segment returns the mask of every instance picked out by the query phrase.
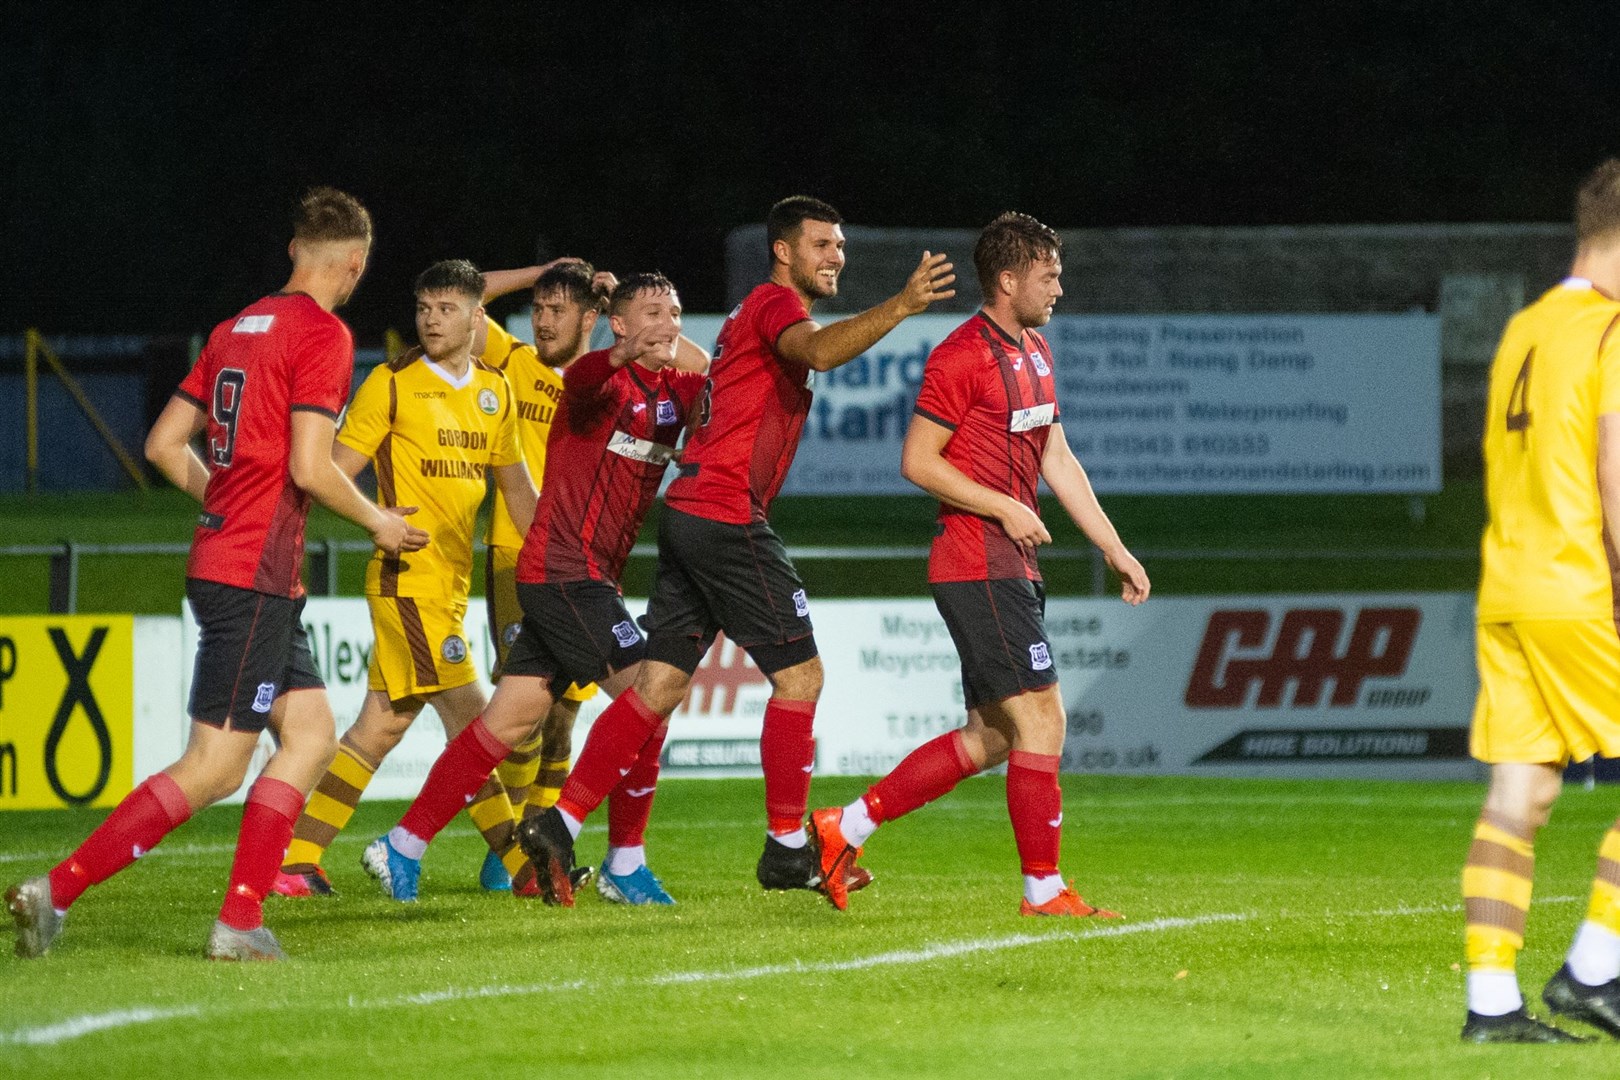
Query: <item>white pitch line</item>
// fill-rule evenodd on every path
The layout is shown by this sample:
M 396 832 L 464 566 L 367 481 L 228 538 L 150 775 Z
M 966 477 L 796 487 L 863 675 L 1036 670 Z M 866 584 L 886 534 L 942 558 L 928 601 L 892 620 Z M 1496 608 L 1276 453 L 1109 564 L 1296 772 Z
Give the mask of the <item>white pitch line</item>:
M 740 968 L 665 973 L 634 980 L 614 980 L 612 986 L 638 985 L 657 987 L 754 980 L 782 975 L 826 974 L 929 963 L 939 960 L 1055 942 L 1117 937 L 1271 918 L 1299 918 L 1350 917 L 1397 918 L 1459 913 L 1464 906 L 1453 903 L 1427 906 L 1398 906 L 1364 911 L 1275 913 L 1217 913 L 1105 925 L 1083 931 L 1010 935 L 936 944 L 835 961 L 796 962 Z M 0 1032 L 0 1045 L 54 1045 L 101 1031 L 200 1015 L 207 1011 L 200 1005 L 168 1009 L 136 1008 L 75 1017 L 47 1025 Z M 360 1010 L 424 1007 L 459 1001 L 592 991 L 607 985 L 583 980 L 560 982 L 520 985 L 498 984 L 414 992 L 387 998 L 363 1000 L 350 996 L 344 1005 Z M 1536 899 L 1535 904 L 1575 903 L 1583 897 L 1559 896 Z
M 20 1045 L 47 1046 L 71 1040 L 100 1031 L 199 1015 L 204 1011 L 199 1005 L 170 1009 L 137 1008 L 80 1016 L 46 1026 L 19 1030 L 0 1037 L 0 1043 L 9 1042 Z
M 1123 936 L 1250 920 L 1254 914 L 1216 913 L 1190 917 L 1173 917 L 1107 926 L 1087 931 L 1013 935 L 939 944 L 836 961 L 799 962 L 734 969 L 666 973 L 636 980 L 595 983 L 586 980 L 513 986 L 503 984 L 424 991 L 368 1001 L 348 998 L 347 1007 L 365 1009 L 424 1007 L 455 1001 L 586 991 L 635 984 L 651 987 L 752 980 L 779 975 L 816 974 L 925 963 L 958 956 L 1030 946 L 1049 942 Z M 0 1032 L 0 1045 L 53 1045 L 98 1032 L 208 1013 L 201 1005 L 166 1010 L 137 1008 L 74 1017 L 48 1025 Z

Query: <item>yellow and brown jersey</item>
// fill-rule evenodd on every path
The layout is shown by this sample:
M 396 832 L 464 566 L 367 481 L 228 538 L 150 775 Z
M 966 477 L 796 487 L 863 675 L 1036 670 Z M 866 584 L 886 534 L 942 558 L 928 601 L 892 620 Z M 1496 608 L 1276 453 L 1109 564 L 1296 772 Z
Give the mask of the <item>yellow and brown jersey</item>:
M 534 347 L 517 339 L 492 319 L 487 319 L 487 338 L 481 361 L 487 366 L 504 374 L 511 388 L 522 454 L 537 488 L 543 479 L 547 439 L 563 388 L 561 373 L 543 362 Z M 492 546 L 520 548 L 525 538 L 513 523 L 503 496 L 498 491 L 485 542 Z
M 396 557 L 377 552 L 367 569 L 367 595 L 464 599 L 469 591 L 472 560 L 471 546 L 477 511 L 486 493 L 489 468 L 521 461 L 513 397 L 503 375 L 474 364 L 458 379 L 414 349 L 395 362 L 376 368 L 357 391 L 338 437 L 343 444 L 372 459 L 381 506 L 418 506 L 410 521 L 432 535 L 425 549 Z
M 1614 612 L 1611 573 L 1603 538 L 1603 518 L 1596 477 L 1598 416 L 1620 410 L 1620 306 L 1577 278 L 1555 287 L 1510 320 L 1492 365 L 1483 445 L 1489 520 L 1483 535 L 1478 617 L 1482 623 L 1546 619 L 1609 619 Z

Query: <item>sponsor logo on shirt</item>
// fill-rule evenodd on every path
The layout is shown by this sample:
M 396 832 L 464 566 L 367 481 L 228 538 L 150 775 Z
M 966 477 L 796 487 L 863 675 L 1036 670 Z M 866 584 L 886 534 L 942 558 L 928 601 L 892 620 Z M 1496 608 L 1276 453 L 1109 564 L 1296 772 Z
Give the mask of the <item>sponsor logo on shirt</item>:
M 276 683 L 272 682 L 263 682 L 258 685 L 256 695 L 251 707 L 253 711 L 262 714 L 268 713 L 272 708 L 275 698 Z
M 462 662 L 467 656 L 466 644 L 459 635 L 450 635 L 443 642 L 441 648 L 441 655 L 446 662 L 454 664 Z
M 641 639 L 639 632 L 633 623 L 627 619 L 614 625 L 612 631 L 618 643 L 621 648 L 630 648 L 637 644 Z
M 1052 662 L 1047 643 L 1039 642 L 1029 646 L 1029 651 L 1032 670 L 1039 671 L 1051 668 Z
M 487 415 L 495 415 L 499 407 L 499 398 L 492 389 L 485 388 L 480 390 L 477 399 L 480 410 Z
M 670 447 L 633 436 L 623 431 L 615 431 L 608 441 L 607 451 L 634 460 L 656 465 L 665 465 L 673 459 L 674 450 Z
M 674 424 L 677 420 L 677 414 L 674 401 L 666 398 L 661 398 L 657 401 L 655 419 L 657 424 L 662 425 Z
M 1039 405 L 1012 411 L 1009 421 L 1009 431 L 1013 433 L 1023 432 L 1050 425 L 1054 419 L 1055 406 L 1051 402 Z
M 1033 367 L 1037 374 L 1044 377 L 1051 374 L 1051 369 L 1039 349 L 1031 350 L 1030 357 Z
M 265 314 L 265 315 L 241 316 L 233 326 L 232 333 L 251 334 L 261 334 L 266 333 L 270 330 L 275 319 L 274 315 Z
M 796 614 L 800 617 L 806 617 L 808 614 L 808 605 L 806 592 L 803 588 L 792 593 L 792 598 Z

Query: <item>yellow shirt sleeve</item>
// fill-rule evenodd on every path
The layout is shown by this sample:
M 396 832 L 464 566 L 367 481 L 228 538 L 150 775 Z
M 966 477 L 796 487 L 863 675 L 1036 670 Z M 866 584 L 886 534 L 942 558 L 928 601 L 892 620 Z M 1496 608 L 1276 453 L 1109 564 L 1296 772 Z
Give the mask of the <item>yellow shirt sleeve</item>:
M 376 367 L 364 381 L 349 405 L 338 438 L 339 442 L 371 459 L 391 427 L 390 384 L 394 373 L 384 364 Z
M 482 363 L 499 371 L 505 371 L 511 355 L 515 349 L 523 347 L 524 343 L 511 334 L 494 319 L 486 316 L 486 339 L 483 351 L 478 358 Z
M 520 446 L 515 405 L 509 382 L 504 376 L 497 373 L 494 377 L 498 383 L 497 392 L 501 399 L 501 409 L 491 448 L 490 464 L 498 467 L 514 464 L 524 459 Z
M 1611 327 L 1602 342 L 1598 362 L 1598 392 L 1597 411 L 1599 415 L 1620 413 L 1620 327 Z

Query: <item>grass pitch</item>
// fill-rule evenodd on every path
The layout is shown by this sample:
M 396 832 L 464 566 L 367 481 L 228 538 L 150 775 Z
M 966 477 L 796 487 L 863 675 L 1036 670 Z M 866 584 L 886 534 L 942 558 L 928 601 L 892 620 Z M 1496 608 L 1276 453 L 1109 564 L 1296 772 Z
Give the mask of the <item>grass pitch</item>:
M 1087 897 L 1125 912 L 1123 921 L 1019 919 L 1017 865 L 999 777 L 982 777 L 876 835 L 864 858 L 878 879 L 841 915 L 812 893 L 763 894 L 751 880 L 761 839 L 759 782 L 673 780 L 662 789 L 648 841 L 655 868 L 681 903 L 671 910 L 623 909 L 586 894 L 571 912 L 476 890 L 481 841 L 461 820 L 429 850 L 420 904 L 387 902 L 357 866 L 360 847 L 397 818 L 399 803 L 366 803 L 328 857 L 338 899 L 271 902 L 267 918 L 294 959 L 283 965 L 214 965 L 199 958 L 226 879 L 238 810 L 204 812 L 142 862 L 83 898 L 52 955 L 36 962 L 0 958 L 0 1074 L 11 1076 L 534 1076 L 977 1076 L 1196 1077 L 1615 1076 L 1620 1049 L 1611 1043 L 1563 1047 L 1466 1047 L 1456 1040 L 1463 1016 L 1459 872 L 1483 789 L 1467 784 L 1320 783 L 1067 777 L 1065 865 Z M 1620 798 L 1570 789 L 1538 847 L 1538 881 L 1521 981 L 1534 1001 L 1583 914 L 1596 849 Z M 44 871 L 101 818 L 94 812 L 11 813 L 0 819 L 0 872 L 12 880 Z M 848 800 L 864 781 L 833 777 L 816 782 L 817 803 Z M 597 827 L 581 838 L 581 857 L 596 860 L 606 839 Z

